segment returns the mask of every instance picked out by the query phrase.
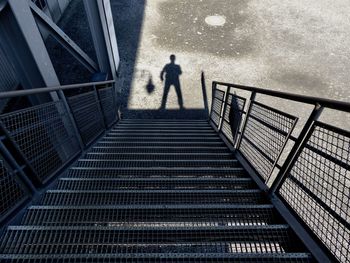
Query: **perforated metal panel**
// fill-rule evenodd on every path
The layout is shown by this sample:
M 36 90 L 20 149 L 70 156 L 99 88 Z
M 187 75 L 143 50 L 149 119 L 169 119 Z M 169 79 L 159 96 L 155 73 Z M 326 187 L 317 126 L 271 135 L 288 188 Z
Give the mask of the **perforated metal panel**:
M 13 172 L 8 170 L 4 165 L 4 161 L 0 159 L 0 222 L 5 218 L 8 213 L 25 201 L 28 197 L 28 194 L 23 185 L 19 184 L 14 175 Z
M 94 91 L 89 92 L 70 97 L 68 98 L 68 102 L 70 106 L 73 113 L 74 118 L 76 122 L 82 138 L 83 142 L 87 145 L 97 138 L 104 130 L 103 116 L 99 108 L 99 103 L 96 95 Z
M 117 119 L 117 107 L 115 101 L 115 93 L 113 87 L 106 87 L 108 88 L 98 89 L 99 97 L 103 114 L 104 116 L 105 122 L 109 128 Z
M 225 92 L 220 90 L 215 89 L 214 91 L 211 110 L 210 118 L 216 126 L 218 128 L 220 124 L 221 113 L 222 111 L 224 100 Z
M 278 159 L 297 121 L 297 118 L 291 115 L 282 112 L 257 102 L 252 102 L 251 109 L 241 141 L 239 150 L 256 170 L 264 180 L 267 180 L 271 173 L 275 163 Z
M 234 144 L 236 137 L 241 125 L 242 121 L 242 117 L 246 101 L 246 99 L 233 94 L 228 94 L 227 101 L 225 107 L 225 111 L 223 115 L 222 124 L 222 132 L 229 141 Z
M 61 101 L 56 101 L 25 109 L 6 114 L 0 115 L 0 119 L 4 127 L 7 131 L 13 142 L 16 144 L 36 173 L 40 181 L 44 182 L 80 151 L 79 145 L 75 136 L 72 132 L 72 124 L 69 120 L 68 115 Z
M 348 262 L 350 255 L 349 249 L 350 231 L 350 139 L 350 133 L 322 123 L 316 122 L 311 131 L 311 135 L 294 165 L 289 173 L 287 178 L 279 190 L 281 196 L 304 221 L 318 237 L 329 249 L 333 253 L 336 258 L 342 262 Z

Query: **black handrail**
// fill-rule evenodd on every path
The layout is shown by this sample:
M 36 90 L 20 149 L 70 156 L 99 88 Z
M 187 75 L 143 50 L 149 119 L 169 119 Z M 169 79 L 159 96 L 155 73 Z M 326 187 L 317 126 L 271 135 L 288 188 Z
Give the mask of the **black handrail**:
M 115 83 L 115 81 L 113 80 L 108 80 L 110 81 L 94 82 L 84 83 L 78 84 L 74 84 L 58 86 L 39 88 L 24 90 L 18 90 L 12 91 L 0 92 L 0 99 L 2 99 L 14 97 L 26 96 L 43 93 L 53 92 L 62 90 L 66 90 L 80 88 L 91 87 L 95 86 L 111 84 Z
M 223 82 L 213 81 L 213 85 L 220 85 L 228 87 L 235 88 L 248 91 L 262 94 L 281 98 L 285 99 L 313 105 L 319 104 L 324 107 L 328 108 L 342 111 L 346 112 L 350 112 L 350 103 L 334 100 L 323 98 L 308 96 L 297 94 L 285 92 L 270 90 L 254 87 L 246 86 L 235 84 L 227 83 Z

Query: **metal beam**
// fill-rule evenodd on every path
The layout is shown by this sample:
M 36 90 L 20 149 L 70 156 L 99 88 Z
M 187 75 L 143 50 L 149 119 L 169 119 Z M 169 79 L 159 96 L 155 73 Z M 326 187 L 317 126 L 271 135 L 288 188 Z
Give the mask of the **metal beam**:
M 83 1 L 85 9 L 89 24 L 91 34 L 96 54 L 98 62 L 101 72 L 107 73 L 109 77 L 112 74 L 109 57 L 109 53 L 107 50 L 107 43 L 108 39 L 106 39 L 104 32 L 102 28 L 102 24 L 97 2 L 93 0 Z
M 99 68 L 97 64 L 69 37 L 49 18 L 32 2 L 29 2 L 30 7 L 37 22 L 51 34 L 64 48 L 68 51 L 84 66 L 92 73 L 98 72 Z
M 8 3 L 0 13 L 0 31 L 1 35 L 0 40 L 3 47 L 14 66 L 17 77 L 24 89 L 29 89 L 47 86 L 55 86 L 60 85 L 59 81 L 44 43 L 27 1 L 8 0 Z M 43 97 L 39 99 L 45 101 L 49 99 L 48 95 Z M 37 103 L 37 98 L 30 98 L 33 103 Z M 52 99 L 57 99 L 56 94 L 51 94 Z
M 96 0 L 98 5 L 102 24 L 105 37 L 109 41 L 106 41 L 107 45 L 107 50 L 109 54 L 110 62 L 112 70 L 113 77 L 115 80 L 116 76 L 116 73 L 119 67 L 120 60 L 119 53 L 115 31 L 114 24 L 113 15 L 111 9 L 110 0 L 104 0 L 100 1 Z

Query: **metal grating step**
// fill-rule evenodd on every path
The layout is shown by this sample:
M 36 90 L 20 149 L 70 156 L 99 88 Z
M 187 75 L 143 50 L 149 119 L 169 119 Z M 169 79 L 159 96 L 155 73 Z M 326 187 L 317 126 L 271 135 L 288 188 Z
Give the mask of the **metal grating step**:
M 217 191 L 213 190 L 192 190 L 188 191 L 182 190 L 152 190 L 108 191 L 80 191 L 58 190 L 50 190 L 45 193 L 42 202 L 43 205 L 71 205 L 75 206 L 80 205 L 148 205 L 199 204 L 266 204 L 268 203 L 267 199 L 260 190 L 221 190 Z
M 163 167 L 195 167 L 208 168 L 212 167 L 229 168 L 241 166 L 237 160 L 175 160 L 114 160 L 92 159 L 79 159 L 76 166 L 80 167 L 103 168 L 107 168 L 112 167 L 110 168 L 127 167 L 152 167 L 156 168 Z
M 90 153 L 91 152 L 116 153 L 122 154 L 123 153 L 154 153 L 158 154 L 165 153 L 191 153 L 195 154 L 200 153 L 206 154 L 213 153 L 217 154 L 226 153 L 231 153 L 228 148 L 224 146 L 218 147 L 179 147 L 157 146 L 143 146 L 142 148 L 137 146 L 133 146 L 125 147 L 121 146 L 117 147 L 113 146 L 96 146 L 91 149 Z
M 171 130 L 175 132 L 179 130 L 196 130 L 200 131 L 204 130 L 209 131 L 213 131 L 213 127 L 206 125 L 199 126 L 187 125 L 171 125 L 167 124 L 161 125 L 157 124 L 143 125 L 133 125 L 127 124 L 129 125 L 119 125 L 112 129 L 113 131 L 128 130 L 133 130 L 137 129 L 144 130 L 160 130 L 158 131 L 165 130 Z
M 220 255 L 221 254 L 195 253 L 188 254 L 184 253 L 179 254 L 169 253 L 148 254 L 122 255 L 94 254 L 88 253 L 90 254 L 68 255 L 40 255 L 36 254 L 32 255 L 0 255 L 0 262 L 9 263 L 91 263 L 165 263 L 191 263 L 195 262 L 208 263 L 245 263 L 249 262 L 254 263 L 311 263 L 315 262 L 309 253 L 266 253 L 262 254 L 258 253 L 236 253 Z
M 142 138 L 143 136 L 161 138 L 165 137 L 168 138 L 180 138 L 195 137 L 212 138 L 220 138 L 217 134 L 213 133 L 165 133 L 158 132 L 146 133 L 130 133 L 126 134 L 124 133 L 110 132 L 106 134 L 106 136 L 111 137 L 125 137 L 123 136 Z
M 103 139 L 98 142 L 97 146 L 112 147 L 120 146 L 129 147 L 141 147 L 139 148 L 146 147 L 161 147 L 159 146 L 166 147 L 193 147 L 191 148 L 200 147 L 217 147 L 224 146 L 224 142 L 207 142 L 209 141 L 203 142 L 142 142 L 144 141 L 138 142 L 127 142 L 119 141 L 121 142 L 116 142 L 105 140 Z
M 117 142 L 147 142 L 151 143 L 152 142 L 180 142 L 178 143 L 187 142 L 195 142 L 193 143 L 200 142 L 222 142 L 221 138 L 215 137 L 204 137 L 200 136 L 196 137 L 188 137 L 190 136 L 182 137 L 163 137 L 155 136 L 157 137 L 142 136 L 136 137 L 138 136 L 118 136 L 116 137 L 106 136 L 101 139 L 102 141 Z
M 157 133 L 168 134 L 179 134 L 177 135 L 186 134 L 205 134 L 209 135 L 210 134 L 217 135 L 213 129 L 211 128 L 206 129 L 202 129 L 184 128 L 180 127 L 176 129 L 172 128 L 143 128 L 145 129 L 139 128 L 125 128 L 125 129 L 117 127 L 112 129 L 111 128 L 111 132 L 119 134 L 128 134 L 133 133 L 137 134 L 148 133 L 153 134 L 151 133 L 159 134 Z
M 251 178 L 223 179 L 195 179 L 173 178 L 156 178 L 120 179 L 85 179 L 63 178 L 58 181 L 57 189 L 60 190 L 211 190 L 232 190 L 253 189 L 258 188 Z
M 87 153 L 84 157 L 84 159 L 94 159 L 117 160 L 179 160 L 183 159 L 190 160 L 206 160 L 210 159 L 215 160 L 233 160 L 234 158 L 232 154 L 230 153 L 215 154 L 209 153 L 121 153 L 116 153 L 118 152 L 113 153 L 95 152 L 95 149 L 94 152 Z
M 267 225 L 280 224 L 284 222 L 274 209 L 272 205 L 229 205 L 222 206 L 216 205 L 179 205 L 167 206 L 159 205 L 157 206 L 70 206 L 33 206 L 29 208 L 22 222 L 25 225 L 60 226 L 100 226 L 145 227 L 162 227 L 166 228 L 173 227 L 190 227 L 194 228 L 199 227 L 232 226 Z
M 194 128 L 201 127 L 211 127 L 209 123 L 207 122 L 192 123 L 184 122 L 183 123 L 179 122 L 128 122 L 120 121 L 122 122 L 118 123 L 117 127 L 126 126 L 152 126 L 150 127 L 159 126 L 170 126 L 174 127 L 185 126 L 196 127 Z
M 197 177 L 206 178 L 247 178 L 248 176 L 243 168 L 217 168 L 213 169 L 193 168 L 158 168 L 158 169 L 143 167 L 145 168 L 119 168 L 113 169 L 95 168 L 73 167 L 67 173 L 66 177 L 73 178 L 109 178 L 132 177 L 188 177 L 193 178 Z
M 195 119 L 191 120 L 181 119 L 147 119 L 143 118 L 141 119 L 135 118 L 133 119 L 123 119 L 119 122 L 122 124 L 125 123 L 153 123 L 179 123 L 184 124 L 189 123 L 196 124 L 201 123 L 208 124 L 208 120 Z
M 215 227 L 206 227 L 194 229 L 190 228 L 171 228 L 167 229 L 138 227 L 127 228 L 113 227 L 53 227 L 31 226 L 9 226 L 0 247 L 3 254 L 89 254 L 102 253 L 109 254 L 178 253 L 218 253 L 222 254 L 241 253 L 273 253 L 304 252 L 304 248 L 294 235 L 287 225 L 272 225 L 270 226 L 258 226 L 230 227 L 225 226 Z

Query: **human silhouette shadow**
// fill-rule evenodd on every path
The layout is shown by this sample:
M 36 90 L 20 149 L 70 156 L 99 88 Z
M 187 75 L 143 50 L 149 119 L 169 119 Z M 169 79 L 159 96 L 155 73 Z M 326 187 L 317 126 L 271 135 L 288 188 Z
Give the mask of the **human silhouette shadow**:
M 178 103 L 180 107 L 180 109 L 184 109 L 183 105 L 183 101 L 181 89 L 180 78 L 179 78 L 182 73 L 182 71 L 180 65 L 175 64 L 176 56 L 171 54 L 170 59 L 170 63 L 165 65 L 162 71 L 161 72 L 160 77 L 161 81 L 164 81 L 164 73 L 165 75 L 164 92 L 163 94 L 162 101 L 160 109 L 165 109 L 169 91 L 171 86 L 174 86 L 178 99 Z

